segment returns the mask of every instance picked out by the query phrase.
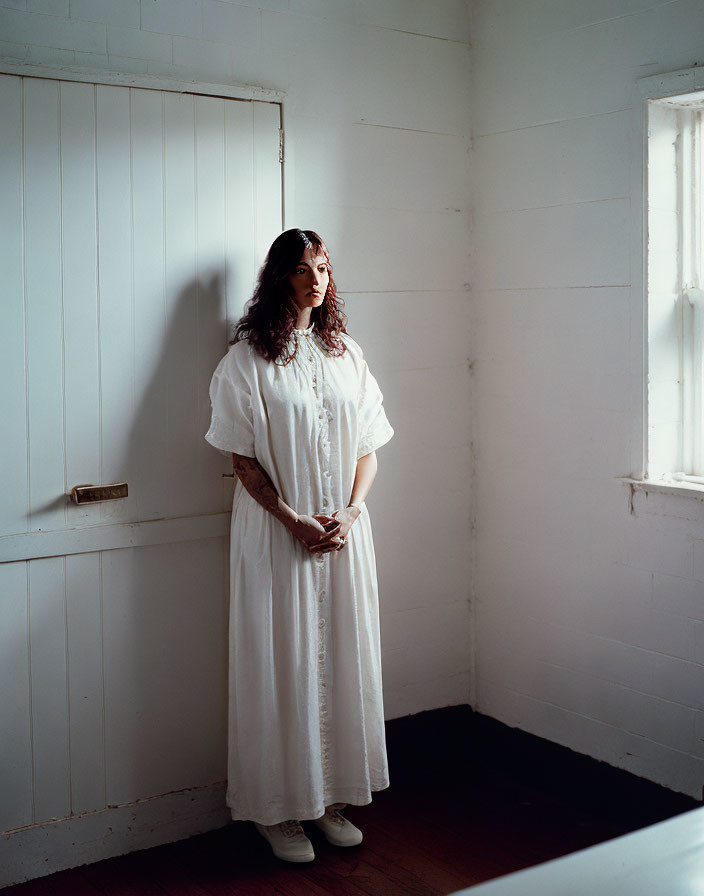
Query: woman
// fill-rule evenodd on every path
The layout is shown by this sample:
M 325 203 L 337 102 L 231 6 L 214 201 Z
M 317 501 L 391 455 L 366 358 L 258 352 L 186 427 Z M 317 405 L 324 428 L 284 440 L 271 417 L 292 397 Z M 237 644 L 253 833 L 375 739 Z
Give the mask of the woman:
M 247 311 L 238 324 L 231 347 L 214 372 L 211 385 L 212 422 L 205 439 L 232 457 L 236 476 L 231 532 L 229 745 L 227 803 L 235 820 L 252 819 L 277 856 L 290 861 L 312 861 L 314 851 L 299 822 L 314 819 L 329 841 L 342 846 L 361 843 L 362 833 L 339 812 L 346 804 L 369 804 L 372 792 L 388 787 L 381 684 L 377 583 L 371 526 L 364 502 L 377 471 L 376 450 L 394 435 L 382 406 L 382 395 L 357 343 L 347 333 L 326 247 L 317 233 L 295 229 L 284 232 L 272 244 Z

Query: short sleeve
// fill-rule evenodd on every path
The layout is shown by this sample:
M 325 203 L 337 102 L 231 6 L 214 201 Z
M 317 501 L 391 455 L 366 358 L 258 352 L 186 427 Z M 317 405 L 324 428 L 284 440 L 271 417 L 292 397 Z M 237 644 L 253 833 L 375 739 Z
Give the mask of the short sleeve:
M 362 371 L 358 409 L 359 435 L 357 454 L 358 459 L 374 451 L 389 441 L 395 433 L 387 418 L 383 406 L 383 395 L 376 380 L 369 370 L 366 360 L 362 360 Z
M 211 425 L 204 438 L 213 446 L 225 454 L 235 453 L 251 457 L 255 456 L 252 400 L 251 373 L 247 368 L 245 361 L 249 346 L 245 343 L 236 343 L 221 361 L 213 374 L 209 391 L 212 409 Z

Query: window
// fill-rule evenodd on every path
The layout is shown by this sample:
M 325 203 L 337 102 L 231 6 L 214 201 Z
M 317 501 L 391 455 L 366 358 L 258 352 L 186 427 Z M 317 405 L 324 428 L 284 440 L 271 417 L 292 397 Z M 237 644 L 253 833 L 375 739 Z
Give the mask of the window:
M 702 244 L 704 204 L 702 195 L 704 167 L 704 89 L 647 99 L 646 245 L 647 259 L 647 477 L 652 480 L 673 480 L 704 485 L 704 261 Z M 659 83 L 667 90 L 666 78 Z

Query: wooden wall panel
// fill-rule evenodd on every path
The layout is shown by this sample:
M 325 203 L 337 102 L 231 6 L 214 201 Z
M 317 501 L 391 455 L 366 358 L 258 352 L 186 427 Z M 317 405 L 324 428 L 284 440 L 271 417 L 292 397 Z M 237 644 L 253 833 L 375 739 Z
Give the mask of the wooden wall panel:
M 60 127 L 62 237 L 62 283 L 64 330 L 64 406 L 67 490 L 77 484 L 101 484 L 100 445 L 99 368 L 97 272 L 95 144 L 95 85 L 61 82 L 60 87 L 61 114 Z M 68 510 L 68 520 L 72 526 L 99 522 L 101 509 L 96 505 L 71 505 Z
M 254 198 L 254 168 L 253 115 L 254 103 L 227 103 L 225 110 L 225 227 L 227 267 L 226 294 L 227 319 L 232 324 L 241 316 L 245 302 L 252 294 L 256 276 L 264 259 L 256 257 L 256 239 L 252 224 L 255 215 Z M 227 336 L 220 347 L 222 355 Z
M 196 262 L 196 211 L 197 197 L 195 177 L 196 155 L 195 122 L 195 100 L 194 96 L 170 94 L 164 97 L 165 254 L 164 265 L 166 279 L 165 302 L 166 323 L 163 342 L 159 348 L 165 393 L 162 397 L 165 404 L 168 424 L 168 437 L 163 463 L 167 472 L 169 516 L 179 516 L 195 511 L 197 504 L 193 497 L 198 481 L 198 471 L 193 462 L 196 373 L 197 368 L 198 298 L 200 284 Z M 220 172 L 216 170 L 210 175 L 217 178 Z
M 66 557 L 67 642 L 69 661 L 68 679 L 69 695 L 70 731 L 71 805 L 73 814 L 105 808 L 104 730 L 102 648 L 102 613 L 100 553 L 88 553 Z
M 31 529 L 58 528 L 64 524 L 66 508 L 64 466 L 62 318 L 59 147 L 59 89 L 56 80 L 24 79 L 25 106 L 24 117 L 25 274 L 28 339 L 29 434 Z
M 69 730 L 67 680 L 67 646 L 64 557 L 32 560 L 29 565 L 31 688 L 34 798 L 34 823 L 40 823 L 67 816 L 70 812 Z
M 30 694 L 28 630 L 27 563 L 0 564 L 0 611 L 2 618 L 0 629 L 0 672 L 2 683 L 0 690 L 0 791 L 0 831 L 21 827 L 33 823 L 32 788 L 31 707 Z
M 229 102 L 211 97 L 196 97 L 196 181 L 198 202 L 196 211 L 197 241 L 196 246 L 199 289 L 197 299 L 198 326 L 195 333 L 194 403 L 189 419 L 190 463 L 192 469 L 198 470 L 198 475 L 192 477 L 192 507 L 202 513 L 221 504 L 223 491 L 218 463 L 209 444 L 203 438 L 210 421 L 208 390 L 211 375 L 225 348 L 222 336 L 226 322 L 225 290 L 227 258 L 225 252 L 226 229 L 225 152 L 225 110 L 227 106 L 245 106 L 250 104 Z
M 140 519 L 160 518 L 167 515 L 167 458 L 168 436 L 167 401 L 168 382 L 160 353 L 163 349 L 166 333 L 164 251 L 164 216 L 163 97 L 154 91 L 131 90 L 132 203 L 134 303 L 134 343 L 135 409 L 131 423 L 129 468 L 134 484 L 137 511 Z
M 226 776 L 227 600 L 222 588 L 224 556 L 222 539 L 211 539 L 194 542 L 106 552 L 103 558 L 106 744 L 107 802 L 115 804 L 221 780 Z
M 221 468 L 202 438 L 209 424 L 208 384 L 215 366 L 227 347 L 227 305 L 231 322 L 239 317 L 253 290 L 255 274 L 281 224 L 281 181 L 278 160 L 278 109 L 277 105 L 36 79 L 26 88 L 24 186 L 19 137 L 3 144 L 15 185 L 6 215 L 22 218 L 22 191 L 26 194 L 28 401 L 23 396 L 24 309 L 22 305 L 22 251 L 10 241 L 15 301 L 6 318 L 11 341 L 7 355 L 15 382 L 8 414 L 15 440 L 10 505 L 16 508 L 3 522 L 8 535 L 27 527 L 24 510 L 30 488 L 37 529 L 207 513 L 229 502 L 230 490 L 222 488 Z M 76 508 L 65 498 L 72 485 L 127 480 L 131 492 L 126 500 Z M 5 78 L 4 85 L 15 92 L 7 111 L 21 123 L 20 79 Z M 6 228 L 17 235 L 17 220 Z
M 279 143 L 278 130 L 280 123 L 280 106 L 276 104 L 257 103 L 253 105 L 254 190 L 255 234 L 255 255 L 262 264 L 271 243 L 281 233 L 281 179 L 277 164 L 279 156 Z
M 0 375 L 3 385 L 0 403 L 3 432 L 2 462 L 3 468 L 3 512 L 0 518 L 0 535 L 27 531 L 28 481 L 25 358 L 23 235 L 22 84 L 20 77 L 0 76 L 0 107 L 3 111 L 3 124 L 0 130 L 0 229 L 4 237 L 0 240 L 0 267 L 3 279 L 2 325 L 0 329 Z
M 130 128 L 130 91 L 126 88 L 97 85 L 96 148 L 98 216 L 99 293 L 100 336 L 101 468 L 104 482 L 128 481 L 130 491 L 127 499 L 101 505 L 101 518 L 105 523 L 137 518 L 136 506 L 138 490 L 134 481 L 130 481 L 128 462 L 132 435 L 131 423 L 134 409 L 134 331 Z

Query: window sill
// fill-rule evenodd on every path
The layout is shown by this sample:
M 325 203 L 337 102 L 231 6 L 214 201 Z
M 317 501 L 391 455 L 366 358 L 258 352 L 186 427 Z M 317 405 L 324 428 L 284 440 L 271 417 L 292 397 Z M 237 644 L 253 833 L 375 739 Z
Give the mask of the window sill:
M 632 497 L 636 491 L 649 492 L 693 498 L 704 503 L 704 485 L 690 482 L 664 478 L 656 480 L 642 479 L 636 479 L 629 477 L 618 477 L 619 481 L 630 487 Z

